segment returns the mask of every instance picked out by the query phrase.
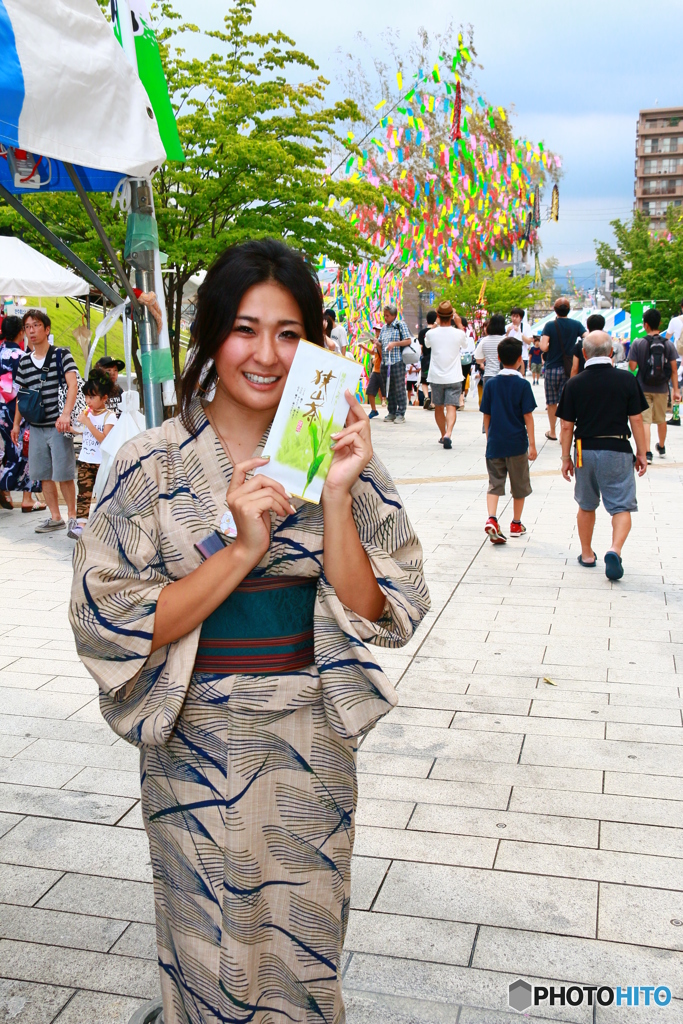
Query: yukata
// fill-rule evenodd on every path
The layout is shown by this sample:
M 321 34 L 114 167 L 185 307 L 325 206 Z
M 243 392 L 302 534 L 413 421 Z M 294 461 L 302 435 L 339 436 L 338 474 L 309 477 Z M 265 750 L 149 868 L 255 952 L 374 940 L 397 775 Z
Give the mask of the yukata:
M 202 557 L 194 546 L 216 530 L 226 532 L 226 493 L 233 469 L 198 400 L 192 407 L 190 432 L 176 418 L 138 436 L 121 449 L 100 502 L 75 549 L 70 617 L 80 656 L 99 685 L 102 714 L 117 733 L 141 748 L 142 813 L 149 839 L 154 883 L 158 951 L 165 1024 L 342 1024 L 346 1020 L 341 992 L 340 962 L 350 903 L 350 866 L 355 827 L 357 740 L 397 703 L 396 694 L 366 643 L 392 648 L 406 644 L 429 607 L 420 546 L 394 486 L 381 463 L 374 457 L 352 489 L 354 519 L 386 601 L 380 620 L 371 622 L 342 606 L 323 571 L 323 507 L 294 499 L 297 512 L 282 519 L 271 514 L 271 545 L 259 564 L 203 625 L 150 655 L 156 602 L 164 586 L 198 568 Z
M 15 342 L 4 341 L 0 346 L 0 438 L 4 448 L 4 453 L 0 467 L 0 491 L 41 491 L 42 487 L 40 481 L 32 481 L 28 475 L 28 457 L 23 455 L 24 445 L 24 432 L 29 426 L 22 418 L 18 445 L 14 444 L 11 437 L 18 389 L 15 383 L 16 372 L 24 350 Z

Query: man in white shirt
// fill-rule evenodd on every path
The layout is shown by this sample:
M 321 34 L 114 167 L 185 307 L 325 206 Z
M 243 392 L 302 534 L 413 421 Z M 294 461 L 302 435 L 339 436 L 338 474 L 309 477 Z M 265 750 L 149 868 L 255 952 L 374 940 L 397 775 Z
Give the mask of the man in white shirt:
M 681 311 L 680 315 L 672 318 L 669 322 L 666 332 L 666 339 L 671 340 L 676 347 L 679 354 L 683 354 L 680 349 L 683 347 L 683 340 L 681 336 L 683 332 L 683 302 L 682 300 L 680 305 Z M 678 344 L 681 340 L 681 345 Z
M 444 299 L 437 308 L 437 325 L 426 333 L 424 343 L 431 351 L 428 381 L 430 385 L 436 421 L 440 434 L 440 442 L 446 450 L 452 448 L 451 436 L 456 420 L 462 386 L 463 376 L 460 355 L 461 349 L 467 348 L 468 342 L 459 317 L 454 311 L 450 301 Z M 451 326 L 454 319 L 457 327 Z
M 511 322 L 507 327 L 506 333 L 508 337 L 513 337 L 522 342 L 523 376 L 525 376 L 528 367 L 529 351 L 529 345 L 533 343 L 533 337 L 530 332 L 525 334 L 525 329 L 528 329 L 528 324 L 525 324 L 525 310 L 519 306 L 515 306 L 510 311 L 510 316 Z
M 335 343 L 339 354 L 345 355 L 348 342 L 347 333 L 343 325 L 336 323 L 336 313 L 333 308 L 325 310 L 325 316 L 329 316 L 333 322 L 334 326 L 332 328 L 330 336 Z

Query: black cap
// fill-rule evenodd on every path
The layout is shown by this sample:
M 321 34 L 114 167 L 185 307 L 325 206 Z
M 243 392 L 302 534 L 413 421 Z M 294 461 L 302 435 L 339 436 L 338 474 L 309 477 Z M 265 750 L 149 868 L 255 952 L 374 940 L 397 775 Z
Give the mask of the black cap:
M 125 367 L 125 361 L 114 359 L 109 356 L 102 356 L 95 365 L 99 368 L 107 369 L 115 367 L 121 372 Z
M 330 308 L 329 308 L 324 311 L 324 315 L 328 315 L 334 320 L 336 320 L 336 313 L 334 309 Z

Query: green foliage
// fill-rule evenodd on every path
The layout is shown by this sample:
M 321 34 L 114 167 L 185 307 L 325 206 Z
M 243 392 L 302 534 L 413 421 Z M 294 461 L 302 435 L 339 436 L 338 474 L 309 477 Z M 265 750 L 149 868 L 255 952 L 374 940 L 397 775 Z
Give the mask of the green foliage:
M 511 307 L 520 306 L 527 310 L 542 298 L 545 292 L 545 286 L 536 286 L 531 276 L 513 277 L 511 271 L 506 270 L 481 273 L 476 276 L 469 273 L 460 280 L 435 282 L 435 286 L 439 299 L 449 299 L 457 312 L 465 316 L 470 322 L 475 319 L 479 310 L 485 307 L 487 317 L 497 312 L 507 316 Z M 479 302 L 482 286 L 486 283 L 483 302 Z
M 683 218 L 678 207 L 669 206 L 667 213 L 667 234 L 658 238 L 651 235 L 648 218 L 637 212 L 629 223 L 617 219 L 611 223 L 617 242 L 616 247 L 596 240 L 596 258 L 599 265 L 612 271 L 616 279 L 620 300 L 625 304 L 638 300 L 653 299 L 665 318 L 679 314 L 683 291 Z
M 234 0 L 224 18 L 224 28 L 207 33 L 216 43 L 215 51 L 206 59 L 190 58 L 179 44 L 184 34 L 199 31 L 194 25 L 182 23 L 171 4 L 163 3 L 155 7 L 156 29 L 186 160 L 165 164 L 153 180 L 161 251 L 167 253 L 166 300 L 176 375 L 180 374 L 181 356 L 179 341 L 183 289 L 192 275 L 211 264 L 217 255 L 231 244 L 266 236 L 281 238 L 315 259 L 322 253 L 342 264 L 376 254 L 339 210 L 327 207 L 338 185 L 324 174 L 329 146 L 341 126 L 361 116 L 351 99 L 324 106 L 326 79 L 311 74 L 317 66 L 281 31 L 263 34 L 250 32 L 255 0 Z M 69 193 L 26 197 L 25 203 L 109 282 L 114 280 L 113 272 L 77 196 Z M 125 238 L 125 216 L 109 207 L 109 196 L 93 196 L 93 202 L 115 248 L 122 252 Z M 0 229 L 8 227 L 51 258 L 61 258 L 10 209 L 0 203 Z M 366 184 L 343 183 L 343 197 L 360 204 L 377 198 L 377 190 Z M 300 68 L 306 82 L 292 85 L 292 72 Z

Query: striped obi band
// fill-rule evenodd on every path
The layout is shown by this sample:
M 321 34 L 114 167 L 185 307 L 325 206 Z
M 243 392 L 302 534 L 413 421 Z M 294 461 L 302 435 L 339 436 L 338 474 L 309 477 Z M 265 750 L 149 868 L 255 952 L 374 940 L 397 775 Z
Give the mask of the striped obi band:
M 285 674 L 311 665 L 314 661 L 314 640 L 313 617 L 317 585 L 317 578 L 289 576 L 257 577 L 247 576 L 237 588 L 203 623 L 193 671 L 224 675 L 237 674 Z

